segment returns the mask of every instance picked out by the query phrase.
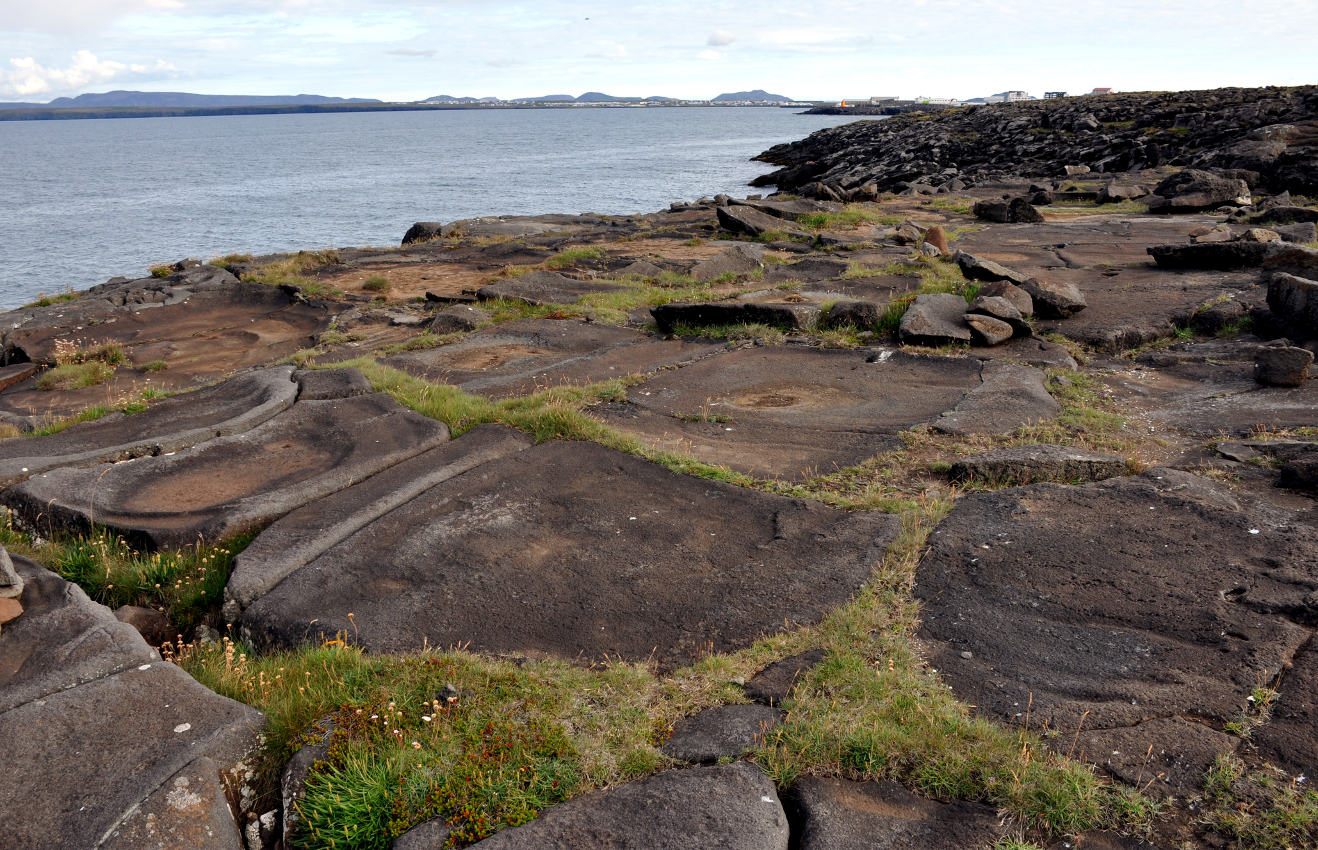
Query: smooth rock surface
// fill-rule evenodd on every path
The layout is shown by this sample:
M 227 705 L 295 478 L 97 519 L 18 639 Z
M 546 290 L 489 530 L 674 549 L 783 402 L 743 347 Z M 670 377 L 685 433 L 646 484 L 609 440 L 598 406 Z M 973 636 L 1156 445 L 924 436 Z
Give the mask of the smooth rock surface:
M 776 497 L 737 487 L 676 475 L 658 466 L 589 443 L 550 442 L 491 461 L 428 490 L 336 544 L 287 577 L 245 610 L 239 624 L 259 644 L 289 646 L 342 634 L 372 651 L 393 652 L 469 643 L 475 651 L 595 659 L 607 655 L 672 665 L 749 643 L 761 634 L 781 631 L 784 622 L 812 622 L 848 598 L 866 579 L 897 528 L 888 515 L 844 514 L 815 503 Z
M 971 330 L 964 320 L 967 306 L 965 299 L 955 294 L 941 293 L 918 295 L 903 314 L 899 327 L 898 334 L 903 343 L 936 346 L 962 342 L 969 342 L 972 338 Z
M 1046 444 L 1037 444 L 1011 447 L 964 458 L 954 462 L 948 476 L 953 481 L 975 481 L 1000 485 L 1006 484 L 1017 485 L 1044 481 L 1077 482 L 1098 481 L 1127 473 L 1126 460 L 1117 456 Z
M 575 279 L 550 271 L 537 271 L 489 284 L 477 290 L 477 297 L 482 300 L 491 300 L 501 298 L 522 302 L 535 306 L 554 304 L 574 304 L 588 295 L 623 291 L 624 287 L 615 284 Z
M 781 706 L 791 694 L 797 683 L 803 676 L 827 657 L 827 650 L 817 649 L 791 656 L 773 663 L 756 673 L 744 686 L 747 696 L 759 703 L 771 706 Z
M 754 764 L 740 762 L 728 765 L 666 771 L 646 779 L 578 797 L 544 812 L 533 822 L 503 831 L 472 846 L 487 850 L 580 850 L 587 847 L 631 849 L 716 847 L 728 850 L 788 850 L 789 825 L 772 783 Z
M 794 845 L 802 850 L 946 850 L 990 850 L 1005 831 L 994 810 L 982 804 L 965 802 L 943 803 L 917 796 L 895 782 L 856 782 L 840 779 L 806 777 L 793 784 L 784 799 L 796 838 Z
M 784 712 L 776 708 L 752 703 L 718 706 L 681 719 L 676 723 L 672 734 L 659 749 L 663 754 L 676 760 L 695 763 L 713 763 L 722 758 L 735 758 L 750 750 L 763 746 L 767 731 L 783 722 Z

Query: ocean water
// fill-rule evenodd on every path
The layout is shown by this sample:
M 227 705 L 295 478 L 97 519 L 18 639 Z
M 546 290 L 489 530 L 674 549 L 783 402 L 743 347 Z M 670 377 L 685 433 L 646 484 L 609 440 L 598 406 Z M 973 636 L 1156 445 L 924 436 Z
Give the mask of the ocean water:
M 721 192 L 745 196 L 749 181 L 772 167 L 748 159 L 769 147 L 848 120 L 833 116 L 806 116 L 785 108 L 695 108 L 490 110 L 0 122 L 0 308 L 10 308 L 69 288 L 83 289 L 117 275 L 144 276 L 151 265 L 183 258 L 363 245 L 396 245 L 414 221 L 446 221 L 482 215 L 598 212 L 618 214 L 656 211 L 673 202 Z

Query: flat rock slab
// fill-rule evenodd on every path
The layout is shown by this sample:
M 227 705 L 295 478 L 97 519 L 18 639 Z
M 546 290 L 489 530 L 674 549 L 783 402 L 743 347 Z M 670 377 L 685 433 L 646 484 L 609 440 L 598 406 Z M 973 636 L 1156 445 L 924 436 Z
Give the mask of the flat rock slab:
M 579 797 L 545 811 L 533 822 L 498 833 L 472 846 L 484 850 L 605 848 L 645 850 L 652 848 L 726 848 L 730 850 L 788 850 L 789 825 L 772 782 L 753 764 L 741 762 L 734 764 L 669 771 L 642 780 Z
M 265 720 L 259 712 L 210 692 L 173 664 L 165 663 L 130 627 L 117 622 L 108 609 L 90 602 L 82 591 L 32 563 L 16 559 L 27 583 L 22 600 L 28 612 L 0 633 L 0 727 L 15 732 L 0 737 L 0 759 L 8 776 L 22 779 L 0 783 L 0 810 L 6 846 L 25 847 L 158 846 L 153 842 L 168 836 L 209 835 L 205 846 L 235 847 L 236 830 L 220 792 L 220 773 L 234 771 L 256 745 Z M 180 841 L 166 846 L 204 846 Z
M 1042 444 L 1011 447 L 956 460 L 948 474 L 951 480 L 1017 485 L 1047 481 L 1074 483 L 1098 481 L 1124 474 L 1127 470 L 1126 461 L 1120 457 L 1053 445 Z
M 584 384 L 623 378 L 636 373 L 646 373 L 682 364 L 720 350 L 723 346 L 658 339 L 638 331 L 592 323 L 529 318 L 478 331 L 462 341 L 434 349 L 389 357 L 385 363 L 420 377 L 455 385 L 470 392 L 495 398 L 524 394 L 563 384 Z
M 1177 797 L 1187 798 L 1202 793 L 1206 774 L 1220 755 L 1237 751 L 1240 739 L 1197 722 L 1191 722 L 1179 717 L 1157 717 L 1133 726 L 1084 731 L 1074 739 L 1079 759 L 1092 761 L 1120 780 L 1154 798 Z
M 57 467 L 79 467 L 179 450 L 221 436 L 240 433 L 258 425 L 291 406 L 298 395 L 298 385 L 291 380 L 292 367 L 282 366 L 246 373 L 213 386 L 154 402 L 145 411 L 129 416 L 115 414 L 76 425 L 50 436 L 0 439 L 0 487 Z
M 177 453 L 81 469 L 55 469 L 7 490 L 0 496 L 25 522 L 43 529 L 85 531 L 95 524 L 115 531 L 142 546 L 179 546 L 201 539 L 216 541 L 268 523 L 298 506 L 339 490 L 446 440 L 449 432 L 444 424 L 406 409 L 385 394 L 374 394 L 339 400 L 298 402 L 291 409 L 244 433 L 217 439 Z
M 683 327 L 698 328 L 745 324 L 762 324 L 792 330 L 806 329 L 814 324 L 819 312 L 817 305 L 798 302 L 757 300 L 690 303 L 671 303 L 654 307 L 650 311 L 661 333 L 670 334 Z
M 1250 290 L 1259 283 L 1257 271 L 1172 271 L 1153 268 L 1146 249 L 1157 244 L 1188 241 L 1191 229 L 1217 223 L 1215 219 L 1199 216 L 1172 219 L 1090 216 L 1073 220 L 1031 225 L 990 225 L 981 231 L 961 235 L 957 245 L 979 258 L 1001 263 L 1021 275 L 1074 286 L 1083 294 L 1087 307 L 1072 317 L 1039 325 L 1041 331 L 1057 331 L 1106 352 L 1114 352 L 1173 335 L 1176 320 L 1188 318 L 1199 306 L 1218 297 Z
M 1294 656 L 1318 618 L 1310 596 L 1318 578 L 1318 533 L 1290 512 L 1240 498 L 1200 477 L 1157 467 L 1141 475 L 1080 486 L 1041 484 L 964 497 L 934 532 L 916 573 L 915 596 L 923 603 L 920 635 L 934 664 L 960 698 L 1008 724 L 1020 724 L 1029 713 L 1031 727 L 1057 730 L 1068 747 L 1076 731 L 1147 730 L 1143 736 L 1132 734 L 1120 749 L 1139 753 L 1166 745 L 1164 731 L 1147 723 L 1156 718 L 1184 717 L 1211 738 L 1247 706 L 1246 697 L 1259 682 L 1272 682 Z
M 549 271 L 537 271 L 484 286 L 477 290 L 477 296 L 482 300 L 505 299 L 523 302 L 535 306 L 558 304 L 574 304 L 588 295 L 601 294 L 623 291 L 626 287 L 616 284 L 579 280 Z
M 1122 408 L 1158 424 L 1199 436 L 1251 436 L 1261 428 L 1275 430 L 1312 426 L 1318 406 L 1318 381 L 1309 380 L 1299 387 L 1264 387 L 1254 379 L 1254 358 L 1258 345 L 1226 340 L 1172 346 L 1168 350 L 1141 355 L 1134 364 L 1100 376 Z
M 782 722 L 786 714 L 782 710 L 759 704 L 740 704 L 714 707 L 682 719 L 675 725 L 672 735 L 660 748 L 661 752 L 676 760 L 697 763 L 713 763 L 722 758 L 735 758 L 750 750 L 763 746 L 768 731 Z
M 365 395 L 375 392 L 372 385 L 357 368 L 334 368 L 322 369 L 298 370 L 293 377 L 298 385 L 298 399 L 304 401 L 339 399 Z
M 291 646 L 344 632 L 371 651 L 392 652 L 468 643 L 477 651 L 594 659 L 608 655 L 674 666 L 706 653 L 741 648 L 761 635 L 782 631 L 785 622 L 812 622 L 848 599 L 865 581 L 898 527 L 893 517 L 876 514 L 844 514 L 820 505 L 678 475 L 653 464 L 586 442 L 550 442 L 491 461 L 429 489 L 326 550 L 245 609 L 240 625 L 257 643 Z
M 298 301 L 276 286 L 239 282 L 226 272 L 207 266 L 166 278 L 98 285 L 74 301 L 16 311 L 0 315 L 3 343 L 20 346 L 33 361 L 52 362 L 55 339 L 72 339 L 88 345 L 105 341 L 119 342 L 135 365 L 164 360 L 168 368 L 147 375 L 123 365 L 110 383 L 82 389 L 43 391 L 35 389 L 32 381 L 21 382 L 0 393 L 0 412 L 31 419 L 67 415 L 121 394 L 134 395 L 144 383 L 160 389 L 187 389 L 238 370 L 269 364 L 310 345 L 330 323 L 330 313 L 324 304 Z
M 804 850 L 906 850 L 911 847 L 932 850 L 990 850 L 1003 835 L 1004 829 L 994 809 L 982 804 L 965 802 L 943 803 L 920 797 L 895 782 L 855 782 L 846 780 L 808 777 L 799 780 L 787 791 L 784 801 L 795 833 L 794 846 Z
M 757 475 L 805 478 L 855 464 L 901 445 L 898 432 L 913 425 L 942 421 L 950 427 L 959 421 L 968 429 L 976 423 L 1011 430 L 1030 419 L 1046 418 L 1037 404 L 1021 405 L 1029 393 L 1007 383 L 1032 372 L 1041 391 L 1042 372 L 1013 364 L 988 364 L 977 359 L 924 356 L 886 350 L 832 351 L 781 346 L 748 348 L 725 352 L 678 370 L 664 372 L 629 389 L 627 404 L 602 405 L 594 410 L 609 424 L 636 435 L 651 444 Z M 943 416 L 966 405 L 960 420 Z M 1001 407 L 993 407 L 999 385 L 1003 390 Z

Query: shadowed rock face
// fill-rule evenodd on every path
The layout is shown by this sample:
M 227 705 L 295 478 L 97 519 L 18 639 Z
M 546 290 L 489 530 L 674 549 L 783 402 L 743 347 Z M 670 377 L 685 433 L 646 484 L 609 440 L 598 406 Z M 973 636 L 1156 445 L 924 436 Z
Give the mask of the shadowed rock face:
M 691 479 L 591 443 L 547 443 L 485 464 L 434 487 L 361 529 L 287 577 L 243 612 L 241 626 L 258 642 L 288 646 L 345 631 L 375 652 L 470 643 L 472 650 L 594 659 L 606 654 L 674 666 L 708 652 L 745 646 L 761 634 L 779 631 L 785 622 L 811 622 L 852 595 L 868 577 L 898 525 L 886 515 L 843 514 L 816 503 L 786 499 L 718 483 Z
M 1275 680 L 1318 622 L 1312 594 L 1318 586 L 1318 534 L 1283 510 L 1241 500 L 1196 475 L 1156 468 L 1140 476 L 1078 487 L 1044 484 L 964 497 L 933 533 L 918 570 L 915 594 L 924 604 L 920 637 L 929 645 L 932 661 L 961 698 L 1005 722 L 1057 729 L 1068 742 L 1080 727 L 1090 736 L 1091 756 L 1099 760 L 1112 749 L 1142 757 L 1150 743 L 1167 758 L 1167 779 L 1197 788 L 1213 752 L 1233 746 L 1218 730 L 1242 711 L 1252 687 Z M 1118 761 L 1113 772 L 1132 777 L 1142 766 Z M 1107 745 L 1121 730 L 1122 746 Z M 1193 721 L 1169 725 L 1159 721 L 1176 718 Z
M 7 490 L 0 498 L 28 523 L 48 530 L 79 531 L 98 524 L 150 546 L 183 545 L 203 538 L 212 542 L 266 523 L 311 500 L 332 493 L 447 439 L 446 426 L 401 407 L 387 395 L 374 394 L 346 399 L 299 402 L 288 411 L 247 432 L 210 441 L 182 452 L 83 469 L 57 468 Z
M 1056 405 L 1043 389 L 1040 372 L 1029 367 L 988 363 L 975 359 L 910 355 L 886 350 L 840 351 L 769 347 L 730 351 L 655 377 L 629 389 L 627 405 L 604 405 L 596 411 L 610 424 L 663 448 L 681 450 L 703 460 L 762 475 L 798 478 L 850 465 L 901 445 L 898 432 L 913 425 L 936 422 L 950 430 L 973 432 L 1010 430 L 1028 420 L 1041 420 L 1056 414 Z M 1037 392 L 1022 392 L 1031 375 Z

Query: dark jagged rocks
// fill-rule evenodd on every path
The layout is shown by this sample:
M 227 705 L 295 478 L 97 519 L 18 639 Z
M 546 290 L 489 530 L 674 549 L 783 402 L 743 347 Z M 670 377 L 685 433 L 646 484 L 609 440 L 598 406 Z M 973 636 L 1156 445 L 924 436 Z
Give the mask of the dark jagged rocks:
M 814 194 L 803 189 L 820 186 L 844 197 L 868 186 L 886 192 L 915 186 L 959 188 L 1005 175 L 1050 177 L 1064 174 L 1063 165 L 1083 166 L 1094 172 L 1111 173 L 1166 165 L 1217 169 L 1257 187 L 1305 192 L 1318 191 L 1318 86 L 1306 86 L 1090 96 L 910 113 L 882 121 L 863 121 L 817 132 L 802 141 L 775 146 L 756 158 L 783 167 L 756 180 L 754 185 L 776 185 L 781 191 Z

